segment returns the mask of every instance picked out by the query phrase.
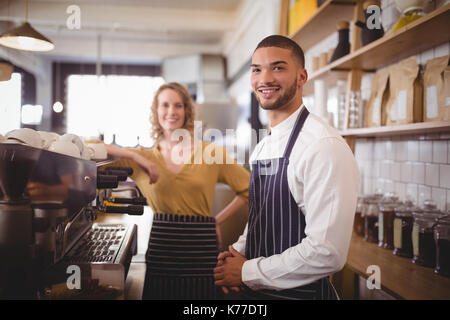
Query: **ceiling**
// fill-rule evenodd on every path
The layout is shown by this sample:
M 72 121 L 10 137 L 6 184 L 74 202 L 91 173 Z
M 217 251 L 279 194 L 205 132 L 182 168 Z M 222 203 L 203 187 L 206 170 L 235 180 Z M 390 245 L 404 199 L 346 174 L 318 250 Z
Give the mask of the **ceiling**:
M 239 8 L 245 0 L 75 0 L 29 0 L 29 21 L 36 29 L 54 42 L 56 47 L 53 51 L 41 54 L 53 59 L 75 61 L 95 61 L 100 59 L 105 62 L 154 63 L 165 57 L 203 53 L 221 53 L 223 49 L 223 40 L 226 34 L 235 30 Z M 25 21 L 26 0 L 0 0 L 0 33 L 5 31 L 12 23 L 19 24 Z M 80 8 L 80 29 L 69 29 L 67 23 L 74 11 L 67 13 L 68 7 L 74 3 Z

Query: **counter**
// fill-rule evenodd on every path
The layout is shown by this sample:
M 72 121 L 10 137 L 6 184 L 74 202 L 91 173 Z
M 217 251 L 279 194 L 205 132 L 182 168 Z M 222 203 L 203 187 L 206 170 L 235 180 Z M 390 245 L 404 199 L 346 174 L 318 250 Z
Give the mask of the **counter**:
M 392 250 L 387 250 L 379 247 L 374 243 L 369 243 L 365 241 L 358 234 L 353 233 L 347 261 L 347 267 L 357 274 L 365 278 L 371 277 L 372 272 L 367 273 L 367 268 L 372 265 L 379 266 L 381 278 L 381 288 L 390 294 L 402 299 L 415 300 L 446 300 L 450 299 L 450 278 L 444 277 L 434 273 L 434 269 L 420 266 L 412 263 L 411 259 L 399 257 L 394 255 Z

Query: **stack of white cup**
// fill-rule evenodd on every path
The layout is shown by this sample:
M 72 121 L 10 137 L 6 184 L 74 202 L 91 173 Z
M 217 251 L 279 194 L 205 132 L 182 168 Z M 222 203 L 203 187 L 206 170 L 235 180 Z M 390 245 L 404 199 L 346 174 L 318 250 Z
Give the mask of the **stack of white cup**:
M 29 146 L 63 154 L 70 156 L 87 160 L 100 160 L 108 158 L 105 146 L 102 144 L 85 144 L 76 134 L 65 134 L 60 136 L 59 134 L 53 132 L 39 131 L 27 128 L 22 128 L 8 132 L 4 137 L 0 134 L 0 143 L 17 143 L 27 145 Z

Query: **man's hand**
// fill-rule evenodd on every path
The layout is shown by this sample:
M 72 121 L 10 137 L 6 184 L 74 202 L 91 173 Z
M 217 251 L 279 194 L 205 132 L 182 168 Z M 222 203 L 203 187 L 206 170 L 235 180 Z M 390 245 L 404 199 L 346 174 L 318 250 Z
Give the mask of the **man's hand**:
M 239 291 L 239 286 L 243 285 L 242 280 L 242 267 L 247 259 L 242 255 L 238 252 L 230 245 L 228 252 L 222 252 L 218 257 L 218 262 L 217 266 L 214 270 L 215 285 L 220 286 L 225 286 L 222 288 L 225 293 L 229 293 L 228 287 L 235 291 Z
M 225 251 L 220 253 L 219 252 L 218 261 L 216 267 L 222 266 L 223 265 L 224 261 L 227 257 L 232 257 L 232 255 L 229 251 Z M 239 287 L 231 287 L 221 286 L 222 291 L 226 294 L 230 294 L 230 290 L 237 292 L 238 292 L 242 289 Z

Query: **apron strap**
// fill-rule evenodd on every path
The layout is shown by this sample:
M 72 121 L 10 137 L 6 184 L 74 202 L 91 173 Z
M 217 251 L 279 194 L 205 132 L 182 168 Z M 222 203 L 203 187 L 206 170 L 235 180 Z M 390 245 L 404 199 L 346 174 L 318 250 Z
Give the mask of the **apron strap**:
M 300 132 L 301 131 L 305 121 L 309 114 L 309 112 L 305 106 L 304 105 L 298 116 L 295 124 L 288 141 L 283 157 L 287 159 L 289 159 L 291 153 L 294 145 Z

